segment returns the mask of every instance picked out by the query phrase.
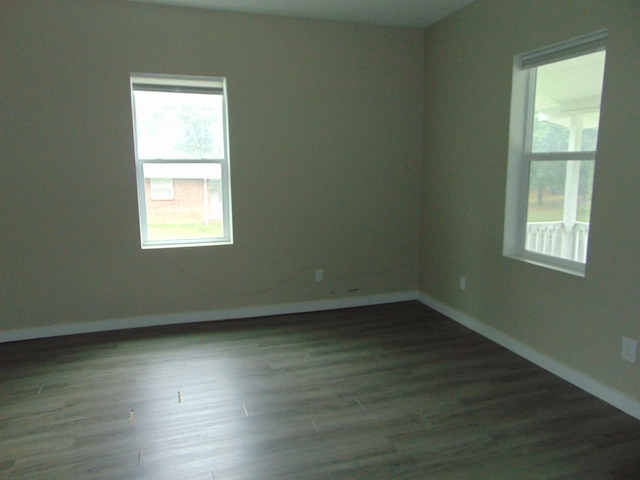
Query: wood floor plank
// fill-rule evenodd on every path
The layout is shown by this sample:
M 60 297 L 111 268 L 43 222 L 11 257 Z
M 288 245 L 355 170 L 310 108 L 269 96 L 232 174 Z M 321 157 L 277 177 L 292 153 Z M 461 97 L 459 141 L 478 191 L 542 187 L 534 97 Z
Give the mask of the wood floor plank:
M 0 479 L 149 479 L 168 478 L 216 480 L 423 479 L 542 479 L 547 480 L 640 479 L 640 422 L 416 302 L 255 319 L 150 328 L 0 344 Z

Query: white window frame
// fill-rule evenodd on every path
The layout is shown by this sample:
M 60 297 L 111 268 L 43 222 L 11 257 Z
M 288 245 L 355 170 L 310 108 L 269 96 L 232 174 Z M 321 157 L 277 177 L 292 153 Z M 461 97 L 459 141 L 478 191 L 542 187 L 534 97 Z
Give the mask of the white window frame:
M 150 248 L 165 248 L 222 245 L 228 245 L 233 243 L 229 150 L 228 117 L 227 113 L 228 109 L 226 79 L 222 77 L 212 77 L 156 74 L 130 73 L 130 83 L 134 132 L 136 173 L 141 245 L 143 249 Z M 136 134 L 135 103 L 133 94 L 135 90 L 143 90 L 173 92 L 190 92 L 214 94 L 222 95 L 224 149 L 222 158 L 208 158 L 194 159 L 179 158 L 161 159 L 139 158 Z M 177 164 L 175 163 L 196 164 L 216 164 L 220 166 L 221 172 L 221 178 L 223 225 L 224 236 L 212 237 L 164 240 L 149 240 L 147 232 L 147 221 L 146 214 L 147 210 L 145 188 L 144 165 L 151 164 Z
M 514 60 L 511 104 L 507 179 L 503 247 L 503 252 L 505 256 L 579 276 L 585 276 L 586 263 L 534 252 L 525 248 L 528 204 L 530 165 L 532 161 L 549 160 L 563 161 L 576 160 L 596 160 L 596 151 L 538 153 L 532 151 L 535 94 L 536 90 L 536 67 L 550 63 L 580 56 L 606 49 L 607 30 L 596 32 L 516 56 Z

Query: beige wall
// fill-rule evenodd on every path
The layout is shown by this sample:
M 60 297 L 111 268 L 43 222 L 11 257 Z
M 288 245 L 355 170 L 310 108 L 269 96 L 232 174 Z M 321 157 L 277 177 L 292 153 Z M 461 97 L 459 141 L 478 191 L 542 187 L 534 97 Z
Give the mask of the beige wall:
M 423 105 L 423 31 L 219 13 L 105 0 L 0 0 L 1 204 L 0 331 L 155 314 L 179 313 L 416 290 Z M 230 137 L 235 242 L 233 246 L 152 250 L 140 250 L 129 90 L 129 72 L 152 72 L 228 77 Z M 325 269 L 325 282 L 315 283 L 313 271 L 318 267 Z
M 640 367 L 620 360 L 622 335 L 640 340 L 640 4 L 635 0 L 508 0 L 482 0 L 427 30 L 425 76 L 425 174 L 423 185 L 420 291 L 619 391 L 640 400 Z M 502 257 L 502 244 L 512 63 L 514 55 L 607 27 L 609 37 L 593 204 L 588 266 L 585 279 Z M 459 290 L 459 276 L 467 276 L 467 291 Z

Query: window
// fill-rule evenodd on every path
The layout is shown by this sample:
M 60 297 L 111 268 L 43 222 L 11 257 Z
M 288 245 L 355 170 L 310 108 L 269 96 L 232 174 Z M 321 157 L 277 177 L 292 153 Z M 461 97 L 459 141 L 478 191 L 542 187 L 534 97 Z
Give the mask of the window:
M 140 227 L 142 248 L 151 248 L 225 244 L 232 243 L 231 204 L 227 126 L 225 80 L 221 78 L 140 74 L 131 74 L 131 87 Z
M 173 192 L 173 178 L 149 178 L 150 186 L 150 200 L 173 200 L 174 197 Z
M 595 167 L 601 97 L 604 76 L 606 31 L 602 31 L 517 56 L 514 62 L 505 219 L 504 254 L 510 256 L 579 275 L 584 275 L 587 259 L 592 189 Z

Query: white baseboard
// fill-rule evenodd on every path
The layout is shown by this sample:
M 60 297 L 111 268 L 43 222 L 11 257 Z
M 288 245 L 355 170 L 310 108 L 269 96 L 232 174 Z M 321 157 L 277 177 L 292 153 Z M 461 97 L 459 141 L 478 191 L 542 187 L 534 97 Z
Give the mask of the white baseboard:
M 418 296 L 417 291 L 406 291 L 385 294 L 329 299 L 283 304 L 243 307 L 217 310 L 189 312 L 183 313 L 146 315 L 117 319 L 109 319 L 90 322 L 61 324 L 53 326 L 4 331 L 0 331 L 0 343 L 69 335 L 126 329 L 167 325 L 227 320 L 328 310 L 416 300 Z
M 486 324 L 420 292 L 417 297 L 420 302 L 502 346 L 572 384 L 628 414 L 640 420 L 640 402 L 594 379 L 587 375 L 548 356 Z
M 416 300 L 502 346 L 537 365 L 636 418 L 640 420 L 640 403 L 620 392 L 599 382 L 585 374 L 541 353 L 529 346 L 427 295 L 414 291 L 405 291 L 385 294 L 320 300 L 281 304 L 170 314 L 147 315 L 79 323 L 73 323 L 0 332 L 0 343 L 77 334 L 166 325 L 228 320 L 338 309 Z

